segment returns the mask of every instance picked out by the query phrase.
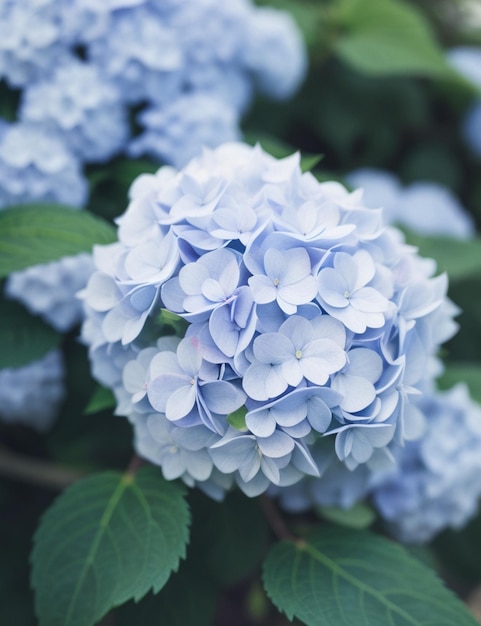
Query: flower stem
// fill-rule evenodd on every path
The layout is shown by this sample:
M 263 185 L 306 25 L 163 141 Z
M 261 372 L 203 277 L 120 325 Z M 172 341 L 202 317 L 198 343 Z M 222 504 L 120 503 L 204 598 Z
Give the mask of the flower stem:
M 82 472 L 46 461 L 30 457 L 13 452 L 0 444 L 0 475 L 11 479 L 33 484 L 55 490 L 62 490 L 83 476 Z

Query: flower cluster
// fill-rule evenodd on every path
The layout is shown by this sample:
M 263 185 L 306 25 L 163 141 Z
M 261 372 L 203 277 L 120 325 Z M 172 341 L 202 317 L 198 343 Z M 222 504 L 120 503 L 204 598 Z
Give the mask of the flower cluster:
M 64 369 L 61 351 L 55 350 L 50 352 L 40 360 L 32 362 L 25 366 L 17 368 L 5 368 L 0 371 L 0 418 L 4 421 L 26 424 L 40 431 L 48 429 L 52 422 L 64 397 Z
M 381 482 L 373 491 L 374 503 L 391 528 L 392 532 L 401 540 L 407 542 L 424 542 L 429 540 L 439 531 L 447 526 L 459 528 L 476 513 L 481 491 L 481 408 L 472 401 L 465 386 L 459 384 L 449 391 L 426 395 L 419 403 L 419 408 L 425 414 L 427 427 L 424 437 L 419 441 L 409 443 L 396 453 L 399 465 L 396 471 Z
M 368 168 L 364 168 L 349 173 L 346 177 L 346 181 L 351 187 L 363 189 L 363 200 L 367 206 L 376 207 L 383 206 L 385 221 L 390 224 L 398 224 L 406 227 L 417 233 L 429 236 L 445 236 L 466 239 L 473 237 L 475 232 L 474 222 L 468 211 L 461 204 L 452 191 L 438 183 L 427 181 L 417 181 L 404 187 L 395 175 L 386 171 Z
M 124 152 L 134 156 L 147 153 L 160 161 L 181 166 L 198 153 L 203 145 L 213 146 L 240 138 L 240 119 L 257 89 L 276 99 L 287 98 L 298 86 L 306 70 L 306 54 L 300 33 L 292 19 L 283 12 L 255 7 L 250 0 L 234 0 L 221 4 L 213 0 L 164 1 L 152 0 L 21 0 L 0 2 L 0 82 L 19 92 L 18 111 L 8 111 L 9 121 L 0 119 L 0 208 L 34 202 L 84 207 L 87 201 L 88 186 L 82 170 L 85 164 L 102 163 Z M 8 281 L 6 293 L 41 315 L 58 330 L 66 331 L 79 321 L 82 308 L 74 296 L 76 288 L 85 286 L 92 264 L 80 255 L 13 274 Z M 143 133 L 134 139 L 131 121 L 134 106 Z
M 228 143 L 191 161 L 181 172 L 165 166 L 154 175 L 142 175 L 133 183 L 128 210 L 119 218 L 118 243 L 94 249 L 96 267 L 85 292 L 87 319 L 83 328 L 83 340 L 89 344 L 94 375 L 116 393 L 119 414 L 127 415 L 135 427 L 137 452 L 161 466 L 167 478 L 180 478 L 218 496 L 234 482 L 248 495 L 257 495 L 272 486 L 287 487 L 308 476 L 324 483 L 333 462 L 348 473 L 378 471 L 396 462 L 392 452 L 406 442 L 421 438 L 425 424 L 423 413 L 416 409 L 415 398 L 439 370 L 437 347 L 455 332 L 455 308 L 446 297 L 447 276 L 435 276 L 435 263 L 420 258 L 396 229 L 383 227 L 382 211 L 364 207 L 360 191 L 350 192 L 335 182 L 319 183 L 311 173 L 301 173 L 298 154 L 278 161 L 257 147 Z M 180 337 L 159 337 L 167 326 L 180 329 Z
M 186 2 L 146 0 L 123 0 L 100 3 L 82 0 L 26 0 L 19 4 L 8 0 L 0 8 L 0 75 L 11 87 L 22 88 L 19 120 L 38 124 L 46 132 L 59 131 L 68 148 L 83 162 L 104 161 L 127 148 L 131 138 L 127 120 L 129 107 L 145 108 L 138 120 L 146 132 L 132 145 L 133 153 L 148 152 L 165 162 L 183 165 L 204 145 L 215 146 L 238 137 L 240 117 L 250 103 L 255 87 L 274 99 L 287 98 L 297 89 L 305 73 L 307 56 L 299 30 L 289 15 L 275 9 L 255 7 L 250 0 L 235 0 L 222 4 L 212 0 L 190 0 Z M 190 152 L 178 147 L 179 134 L 188 138 Z M 201 132 L 203 118 L 208 122 Z M 154 139 L 160 139 L 159 150 Z M 219 115 L 222 121 L 214 123 Z

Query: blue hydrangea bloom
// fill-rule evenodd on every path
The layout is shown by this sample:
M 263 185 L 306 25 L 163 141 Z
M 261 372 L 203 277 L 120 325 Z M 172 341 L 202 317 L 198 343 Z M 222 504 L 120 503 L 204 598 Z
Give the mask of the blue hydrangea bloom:
M 287 13 L 283 13 L 271 7 L 263 7 L 251 13 L 247 40 L 243 52 L 247 66 L 254 76 L 260 90 L 271 97 L 278 99 L 284 99 L 290 97 L 298 89 L 307 69 L 307 58 L 306 51 L 295 24 Z
M 5 0 L 0 6 L 0 78 L 5 78 L 9 84 L 17 87 L 25 84 L 38 76 L 47 74 L 50 68 L 56 64 L 56 60 L 66 52 L 66 46 L 62 35 L 60 19 L 61 5 L 57 0 L 47 0 L 41 4 L 30 0 L 19 2 L 12 0 Z
M 419 440 L 407 443 L 405 447 L 397 449 L 395 453 L 398 463 L 396 470 L 383 479 L 378 477 L 373 494 L 374 503 L 392 531 L 400 540 L 414 543 L 428 541 L 441 530 L 447 527 L 460 528 L 476 512 L 481 490 L 481 408 L 472 401 L 465 385 L 460 384 L 448 391 L 426 394 L 419 402 L 419 409 L 426 415 L 426 431 Z
M 395 175 L 386 171 L 368 168 L 364 168 L 349 173 L 346 177 L 346 181 L 350 186 L 363 189 L 363 202 L 369 207 L 383 207 L 386 223 L 403 225 L 414 232 L 429 236 L 445 236 L 466 239 L 474 236 L 475 228 L 473 219 L 451 190 L 438 183 L 427 181 L 417 181 L 404 187 Z
M 66 147 L 60 135 L 53 133 L 47 133 L 40 127 L 26 123 L 9 124 L 0 122 L 0 208 L 10 205 L 24 204 L 31 202 L 51 202 L 80 207 L 86 202 L 87 184 L 81 172 L 79 163 Z
M 221 100 L 212 96 L 209 92 L 182 95 L 163 107 L 147 109 L 140 114 L 139 121 L 146 130 L 132 141 L 129 147 L 129 154 L 134 158 L 145 153 L 160 161 L 172 163 L 176 167 L 181 167 L 202 151 L 202 147 L 215 147 L 221 143 L 234 141 L 240 138 L 239 121 L 236 110 Z
M 446 275 L 436 276 L 435 262 L 421 259 L 396 228 L 382 226 L 382 211 L 365 207 L 359 190 L 351 193 L 338 183 L 319 183 L 311 173 L 301 173 L 299 154 L 278 161 L 258 147 L 235 143 L 204 152 L 179 171 L 169 167 L 138 178 L 132 186 L 128 210 L 119 219 L 118 243 L 95 248 L 96 268 L 84 293 L 87 317 L 82 337 L 88 343 L 95 377 L 115 391 L 118 402 L 117 413 L 125 414 L 134 425 L 138 451 L 190 485 L 195 484 L 216 497 L 235 483 L 251 497 L 275 486 L 282 495 L 297 485 L 317 503 L 338 498 L 341 504 L 352 502 L 371 488 L 370 476 L 396 464 L 395 451 L 422 436 L 425 418 L 415 402 L 439 370 L 438 345 L 454 333 L 457 310 L 446 297 Z M 188 324 L 184 339 L 156 339 L 156 327 L 165 310 Z M 337 482 L 336 475 L 355 478 L 352 487 Z M 203 433 L 204 446 L 196 447 L 194 433 Z
M 51 131 L 61 135 L 69 149 L 84 162 L 105 161 L 125 147 L 129 133 L 127 111 L 116 88 L 108 83 L 97 67 L 72 58 L 59 63 L 48 78 L 28 84 L 22 94 L 19 116 L 24 121 L 41 126 L 47 133 Z
M 83 253 L 76 256 L 64 257 L 58 261 L 32 266 L 24 270 L 11 273 L 7 280 L 5 291 L 6 296 L 19 301 L 33 313 L 39 315 L 54 328 L 61 332 L 65 332 L 81 322 L 83 318 L 83 309 L 81 301 L 76 296 L 77 292 L 84 288 L 94 268 L 92 257 L 89 253 Z
M 18 423 L 27 425 L 39 431 L 47 430 L 51 425 L 57 414 L 64 396 L 64 367 L 61 352 L 56 350 L 49 353 L 41 359 L 18 368 L 5 368 L 0 371 L 0 420 L 9 423 Z

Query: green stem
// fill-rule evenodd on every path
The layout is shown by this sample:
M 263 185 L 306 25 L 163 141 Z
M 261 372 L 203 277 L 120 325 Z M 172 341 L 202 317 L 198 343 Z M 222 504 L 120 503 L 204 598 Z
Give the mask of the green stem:
M 66 467 L 54 464 L 48 461 L 37 459 L 13 452 L 0 445 L 0 476 L 60 491 L 64 489 L 83 476 L 82 472 Z

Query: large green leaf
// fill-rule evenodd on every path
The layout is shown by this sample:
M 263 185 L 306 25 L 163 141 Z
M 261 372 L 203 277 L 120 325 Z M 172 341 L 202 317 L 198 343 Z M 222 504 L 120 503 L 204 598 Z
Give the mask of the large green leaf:
M 60 335 L 47 325 L 39 318 L 31 315 L 21 306 L 15 302 L 7 300 L 0 300 L 0 343 L 2 347 L 0 351 L 0 369 L 7 368 L 18 368 L 43 357 L 51 350 L 57 347 L 60 341 Z
M 20 270 L 30 266 L 55 260 L 67 256 L 91 250 L 94 244 L 106 244 L 116 241 L 116 230 L 105 221 L 86 211 L 79 211 L 58 205 L 42 205 L 38 204 L 11 208 L 0 211 L 0 277 L 4 277 L 13 271 Z
M 272 547 L 265 563 L 263 575 L 265 588 L 273 603 L 291 619 L 295 616 L 308 626 L 475 626 L 476 622 L 463 605 L 442 583 L 432 571 L 407 553 L 401 546 L 368 532 L 336 527 L 321 527 L 304 542 L 295 543 L 284 541 Z
M 109 472 L 92 476 L 76 483 L 62 494 L 44 516 L 34 539 L 32 581 L 40 626 L 92 626 L 113 607 L 132 599 L 139 600 L 151 589 L 156 593 L 166 584 L 172 570 L 178 569 L 180 558 L 184 558 L 188 535 L 189 513 L 182 488 L 175 484 L 164 481 L 159 469 L 145 466 L 134 475 Z
M 447 64 L 440 48 L 433 37 L 429 24 L 421 12 L 413 6 L 400 0 L 343 0 L 340 22 L 345 32 L 334 43 L 334 50 L 341 59 L 359 71 L 373 75 L 411 74 L 427 76 L 439 76 L 448 77 L 454 74 Z

